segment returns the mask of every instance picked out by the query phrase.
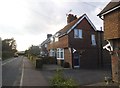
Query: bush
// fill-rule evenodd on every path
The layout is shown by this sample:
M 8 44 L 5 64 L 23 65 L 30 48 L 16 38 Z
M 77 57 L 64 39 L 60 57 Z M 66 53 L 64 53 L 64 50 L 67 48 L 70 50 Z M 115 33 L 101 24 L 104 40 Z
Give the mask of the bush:
M 42 59 L 36 59 L 36 68 L 42 68 L 43 66 L 43 64 Z
M 44 65 L 45 64 L 56 64 L 56 58 L 52 57 L 42 57 Z
M 65 68 L 69 68 L 70 66 L 68 62 L 64 62 L 63 68 L 64 67 Z
M 63 76 L 62 70 L 57 70 L 54 76 L 50 81 L 51 87 L 54 88 L 76 88 L 77 86 L 77 85 L 74 80 L 70 79 L 65 79 Z
M 2 54 L 2 60 L 4 60 L 14 57 L 14 53 L 12 52 L 7 51 L 3 51 Z

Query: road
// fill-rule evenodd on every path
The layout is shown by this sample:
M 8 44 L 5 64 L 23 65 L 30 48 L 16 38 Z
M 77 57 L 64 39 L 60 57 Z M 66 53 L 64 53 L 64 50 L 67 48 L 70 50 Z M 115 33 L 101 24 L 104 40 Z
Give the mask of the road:
M 20 82 L 21 75 L 22 69 L 22 64 L 23 60 L 22 62 L 23 58 L 24 57 L 20 56 L 18 57 L 12 58 L 8 60 L 3 62 L 2 65 L 2 85 L 5 86 L 19 86 Z
M 2 85 L 2 61 L 0 59 L 0 88 Z

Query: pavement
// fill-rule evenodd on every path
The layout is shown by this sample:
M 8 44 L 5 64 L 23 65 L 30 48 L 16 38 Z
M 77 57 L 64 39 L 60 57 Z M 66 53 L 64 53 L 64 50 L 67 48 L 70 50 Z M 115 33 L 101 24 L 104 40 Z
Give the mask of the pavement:
M 47 82 L 42 74 L 41 74 L 40 70 L 35 69 L 35 67 L 31 61 L 29 59 L 25 58 L 23 60 L 23 66 L 21 79 L 20 86 L 49 86 L 48 82 Z
M 63 67 L 56 65 L 43 65 L 43 68 L 41 69 L 36 69 L 32 62 L 29 59 L 25 58 L 23 60 L 23 66 L 21 80 L 20 85 L 23 86 L 50 86 L 49 81 L 54 75 L 57 68 L 58 69 L 62 69 L 63 71 L 64 76 L 67 78 L 71 78 L 76 81 L 79 85 L 84 86 L 118 86 L 117 84 L 113 83 L 106 84 L 106 82 L 104 82 L 104 77 L 106 76 L 110 76 L 110 70 L 100 69 L 93 69 L 95 70 L 91 69 L 64 69 Z
M 109 76 L 111 76 L 110 69 L 69 69 L 69 68 L 67 69 L 57 65 L 43 65 L 43 70 L 41 70 L 41 72 L 46 79 L 46 80 L 50 81 L 49 80 L 54 76 L 56 69 L 62 69 L 63 71 L 63 75 L 67 78 L 72 78 L 78 85 L 85 86 L 118 86 L 118 84 L 116 83 L 111 82 L 107 83 L 104 81 L 104 77 L 107 76 L 111 77 Z

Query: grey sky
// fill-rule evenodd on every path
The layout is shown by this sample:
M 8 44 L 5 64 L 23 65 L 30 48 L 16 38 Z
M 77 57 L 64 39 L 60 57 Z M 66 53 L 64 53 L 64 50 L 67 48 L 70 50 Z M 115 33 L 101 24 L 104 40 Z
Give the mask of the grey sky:
M 66 24 L 66 13 L 68 13 L 68 11 L 72 9 L 72 13 L 76 14 L 78 17 L 85 13 L 86 13 L 98 30 L 99 30 L 102 25 L 102 21 L 101 19 L 97 17 L 97 15 L 105 6 L 111 0 L 101 0 L 100 2 L 96 2 L 99 0 L 93 0 L 92 2 L 89 0 L 65 0 L 67 1 L 63 0 L 1 0 L 0 3 L 0 35 L 2 38 L 2 39 L 15 37 L 14 38 L 17 42 L 17 46 L 18 50 L 24 50 L 26 49 L 33 44 L 34 45 L 38 45 L 46 39 L 46 35 L 49 33 L 53 34 L 64 27 Z

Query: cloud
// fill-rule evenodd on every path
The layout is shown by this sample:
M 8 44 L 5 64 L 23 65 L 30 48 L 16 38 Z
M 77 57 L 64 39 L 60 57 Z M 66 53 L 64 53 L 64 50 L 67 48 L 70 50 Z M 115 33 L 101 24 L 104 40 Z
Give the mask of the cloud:
M 32 44 L 39 44 L 45 40 L 48 33 L 54 34 L 56 32 L 64 27 L 67 23 L 66 19 L 66 15 L 68 12 L 68 11 L 72 9 L 72 12 L 78 16 L 78 17 L 85 13 L 86 13 L 91 20 L 94 24 L 94 25 L 98 27 L 102 26 L 102 20 L 97 17 L 97 15 L 99 12 L 100 11 L 99 8 L 103 8 L 108 2 L 93 2 L 85 0 L 86 1 L 72 0 L 32 0 L 1 0 L 0 3 L 0 12 L 1 10 L 0 19 L 0 31 L 1 37 L 5 38 L 9 38 L 13 37 L 16 39 L 19 50 L 24 49 L 20 47 L 22 47 L 26 48 Z

